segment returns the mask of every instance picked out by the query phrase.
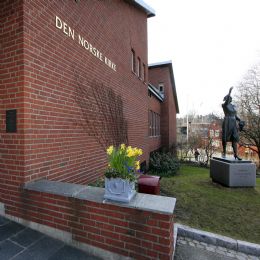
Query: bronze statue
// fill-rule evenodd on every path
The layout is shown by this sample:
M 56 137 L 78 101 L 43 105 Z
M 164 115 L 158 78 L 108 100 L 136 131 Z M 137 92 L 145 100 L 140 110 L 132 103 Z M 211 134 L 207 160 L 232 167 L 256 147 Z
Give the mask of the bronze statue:
M 225 159 L 226 155 L 226 146 L 227 142 L 232 142 L 232 146 L 234 154 L 235 159 L 240 160 L 242 159 L 238 156 L 237 149 L 237 144 L 239 141 L 239 136 L 237 126 L 237 120 L 239 123 L 239 127 L 241 131 L 242 131 L 244 124 L 237 115 L 237 112 L 235 107 L 232 103 L 231 104 L 232 100 L 231 94 L 233 87 L 230 87 L 228 95 L 224 96 L 222 107 L 225 115 L 224 120 L 222 126 L 222 136 L 223 156 Z

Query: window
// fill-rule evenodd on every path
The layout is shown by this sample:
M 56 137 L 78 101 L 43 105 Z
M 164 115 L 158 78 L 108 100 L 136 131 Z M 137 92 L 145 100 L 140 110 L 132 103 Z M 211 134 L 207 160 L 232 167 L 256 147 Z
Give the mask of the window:
M 138 56 L 137 63 L 137 75 L 140 79 L 142 75 L 141 74 L 141 68 L 142 70 L 141 65 L 141 61 L 139 57 Z
M 152 128 L 153 122 L 153 118 L 152 117 L 153 113 L 150 109 L 149 114 L 149 136 L 152 136 L 153 135 Z
M 186 135 L 187 135 L 187 127 L 181 127 L 181 134 Z
M 142 61 L 140 57 L 136 56 L 134 49 L 131 49 L 131 68 L 133 73 L 141 80 L 145 82 L 146 82 L 146 66 Z
M 158 114 L 156 114 L 157 118 L 156 132 L 156 136 L 160 136 L 160 115 Z
M 152 112 L 152 136 L 155 136 L 155 114 L 156 113 Z
M 163 83 L 159 83 L 159 90 L 161 94 L 164 94 L 164 84 Z
M 146 82 L 146 66 L 147 65 L 143 64 L 143 81 Z
M 160 136 L 160 115 L 159 114 L 155 114 L 157 115 L 157 120 L 156 133 L 157 136 Z
M 149 113 L 149 136 L 160 136 L 160 115 L 150 110 Z
M 159 83 L 158 88 L 159 91 L 162 97 L 164 98 L 164 92 L 165 88 L 164 90 L 164 84 L 163 83 Z
M 132 66 L 132 70 L 135 74 L 136 70 L 136 65 L 135 56 L 135 52 L 132 48 L 131 53 L 132 57 L 131 58 Z

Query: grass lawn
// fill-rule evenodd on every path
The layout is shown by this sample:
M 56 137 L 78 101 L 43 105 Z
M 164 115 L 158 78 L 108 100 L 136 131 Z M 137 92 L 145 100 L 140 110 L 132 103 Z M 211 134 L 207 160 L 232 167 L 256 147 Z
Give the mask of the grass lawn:
M 257 184 L 255 188 L 228 188 L 212 182 L 209 176 L 209 169 L 187 166 L 182 166 L 180 172 L 177 176 L 166 178 L 162 178 L 160 183 L 162 192 L 168 196 L 172 196 L 177 199 L 175 211 L 176 218 L 176 222 L 188 225 L 195 228 L 228 236 L 234 238 L 260 244 L 260 178 L 257 178 Z

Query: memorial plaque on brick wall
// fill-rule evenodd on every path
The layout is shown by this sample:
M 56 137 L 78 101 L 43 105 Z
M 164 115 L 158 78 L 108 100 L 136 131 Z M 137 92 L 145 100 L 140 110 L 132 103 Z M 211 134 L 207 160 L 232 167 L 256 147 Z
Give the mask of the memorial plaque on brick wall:
M 15 109 L 11 110 L 7 110 L 6 113 L 6 132 L 9 133 L 13 133 L 17 132 L 17 110 Z

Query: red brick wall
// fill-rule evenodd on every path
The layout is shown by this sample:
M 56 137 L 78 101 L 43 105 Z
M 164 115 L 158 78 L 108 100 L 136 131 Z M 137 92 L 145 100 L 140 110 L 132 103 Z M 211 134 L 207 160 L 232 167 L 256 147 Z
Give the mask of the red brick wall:
M 15 171 L 15 176 L 11 181 L 29 181 L 41 178 L 78 183 L 87 183 L 101 175 L 106 164 L 106 155 L 104 150 L 96 139 L 85 132 L 81 123 L 81 114 L 79 106 L 75 100 L 76 92 L 80 83 L 88 90 L 94 84 L 103 85 L 110 88 L 123 99 L 125 117 L 128 123 L 128 139 L 130 145 L 137 146 L 145 150 L 142 160 L 148 159 L 147 118 L 147 85 L 131 72 L 131 49 L 135 50 L 137 56 L 141 58 L 142 63 L 147 64 L 147 18 L 145 13 L 124 1 L 102 1 L 94 0 L 90 2 L 38 0 L 13 1 L 3 0 L 1 4 L 1 33 L 4 39 L 1 49 L 1 59 L 3 63 L 1 70 L 1 82 L 0 126 L 2 147 L 1 148 L 1 170 L 6 174 L 3 183 L 11 178 L 9 173 Z M 78 43 L 78 33 L 117 65 L 115 72 Z M 5 133 L 5 110 L 9 108 L 16 108 L 18 115 L 18 133 L 10 134 Z M 69 37 L 55 26 L 55 16 L 57 16 L 75 31 L 75 40 Z
M 168 66 L 163 66 L 159 67 L 149 67 L 149 80 L 151 84 L 158 87 L 159 83 L 164 83 L 164 101 L 162 102 L 161 113 L 161 133 L 162 139 L 161 137 L 162 146 L 169 148 L 174 144 L 176 144 L 176 107 L 174 99 L 172 86 L 171 79 L 171 75 Z
M 17 217 L 59 229 L 71 233 L 74 240 L 107 250 L 121 255 L 128 256 L 138 259 L 171 259 L 173 252 L 173 215 L 151 212 L 139 209 L 133 209 L 115 205 L 100 203 L 69 198 L 61 196 L 38 192 L 30 191 L 24 191 L 22 198 L 23 204 L 23 210 L 16 214 Z M 7 214 L 12 213 L 7 210 Z
M 18 195 L 19 186 L 24 180 L 23 172 L 25 171 L 25 165 L 24 163 L 26 155 L 24 151 L 26 146 L 24 137 L 25 113 L 26 110 L 24 102 L 24 84 L 25 78 L 24 69 L 26 65 L 23 59 L 24 58 L 23 49 L 24 46 L 23 39 L 24 34 L 22 29 L 23 23 L 22 14 L 23 16 L 22 1 L 0 1 L 0 36 L 1 40 L 0 45 L 0 202 L 4 202 L 9 204 L 13 204 L 15 199 Z M 18 129 L 17 133 L 5 133 L 5 122 L 6 110 L 17 109 L 17 114 L 18 118 L 17 125 Z

